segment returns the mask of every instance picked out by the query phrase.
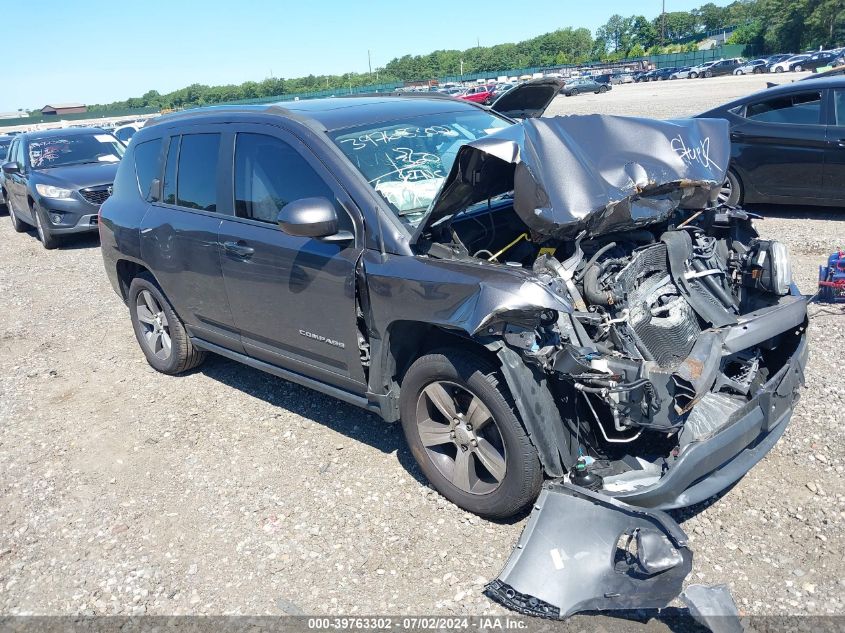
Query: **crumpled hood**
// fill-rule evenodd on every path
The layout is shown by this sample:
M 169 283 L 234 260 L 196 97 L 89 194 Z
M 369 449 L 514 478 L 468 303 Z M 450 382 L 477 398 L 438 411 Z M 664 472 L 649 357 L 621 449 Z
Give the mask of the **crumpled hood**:
M 418 226 L 414 239 L 435 223 L 475 203 L 513 190 L 515 211 L 531 230 L 541 235 L 562 238 L 584 229 L 593 234 L 625 229 L 665 219 L 676 208 L 703 208 L 724 182 L 730 155 L 728 123 L 721 119 L 690 119 L 666 121 L 605 115 L 572 116 L 529 119 L 461 147 L 450 172 L 428 212 Z

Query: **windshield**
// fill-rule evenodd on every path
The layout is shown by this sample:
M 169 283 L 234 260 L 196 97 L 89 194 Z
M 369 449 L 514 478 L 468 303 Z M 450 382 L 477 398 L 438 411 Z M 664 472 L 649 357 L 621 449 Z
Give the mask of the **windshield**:
M 344 129 L 332 134 L 331 138 L 374 188 L 390 205 L 396 214 L 415 226 L 422 218 L 449 172 L 461 146 L 510 125 L 508 121 L 483 110 L 474 110 L 421 116 L 379 125 Z
M 35 138 L 28 143 L 28 151 L 30 164 L 33 169 L 44 169 L 79 164 L 104 162 L 108 163 L 119 162 L 124 153 L 125 147 L 113 135 L 106 133 L 94 133 L 90 134 L 76 134 L 64 137 Z

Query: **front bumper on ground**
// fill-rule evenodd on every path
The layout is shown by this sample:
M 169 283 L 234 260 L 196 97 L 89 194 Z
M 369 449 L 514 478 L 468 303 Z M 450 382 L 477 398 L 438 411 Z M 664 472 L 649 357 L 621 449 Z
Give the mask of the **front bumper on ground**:
M 808 355 L 807 337 L 805 332 L 796 349 L 788 361 L 760 390 L 753 399 L 732 413 L 718 431 L 707 438 L 693 442 L 686 446 L 657 483 L 631 491 L 603 493 L 632 505 L 664 510 L 688 506 L 702 501 L 722 491 L 738 480 L 762 459 L 784 433 L 799 395 L 799 387 L 804 383 L 804 372 Z

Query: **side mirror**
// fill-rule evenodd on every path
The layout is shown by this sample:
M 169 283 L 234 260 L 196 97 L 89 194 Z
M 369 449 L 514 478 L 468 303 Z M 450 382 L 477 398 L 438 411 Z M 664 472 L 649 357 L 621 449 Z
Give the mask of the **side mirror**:
M 282 231 L 289 235 L 322 239 L 329 241 L 341 241 L 352 238 L 352 234 L 347 231 L 338 232 L 338 221 L 337 214 L 334 204 L 324 197 L 301 198 L 285 205 L 280 211 L 277 217 L 277 222 Z
M 155 178 L 151 180 L 151 181 L 148 193 L 147 194 L 147 200 L 151 202 L 156 202 L 161 200 L 162 188 L 161 180 L 159 178 Z
M 19 174 L 21 170 L 20 169 L 20 165 L 15 161 L 11 161 L 2 165 L 2 170 L 4 174 L 8 175 Z

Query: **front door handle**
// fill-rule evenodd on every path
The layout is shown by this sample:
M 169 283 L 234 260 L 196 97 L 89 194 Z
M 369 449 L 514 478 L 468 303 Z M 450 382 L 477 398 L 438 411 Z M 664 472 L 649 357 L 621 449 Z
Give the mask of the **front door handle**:
M 241 241 L 236 242 L 229 241 L 222 243 L 226 251 L 231 254 L 243 258 L 250 258 L 254 253 L 254 249 Z
M 839 138 L 841 139 L 836 139 L 834 142 L 835 145 L 841 148 L 845 148 L 845 138 Z

